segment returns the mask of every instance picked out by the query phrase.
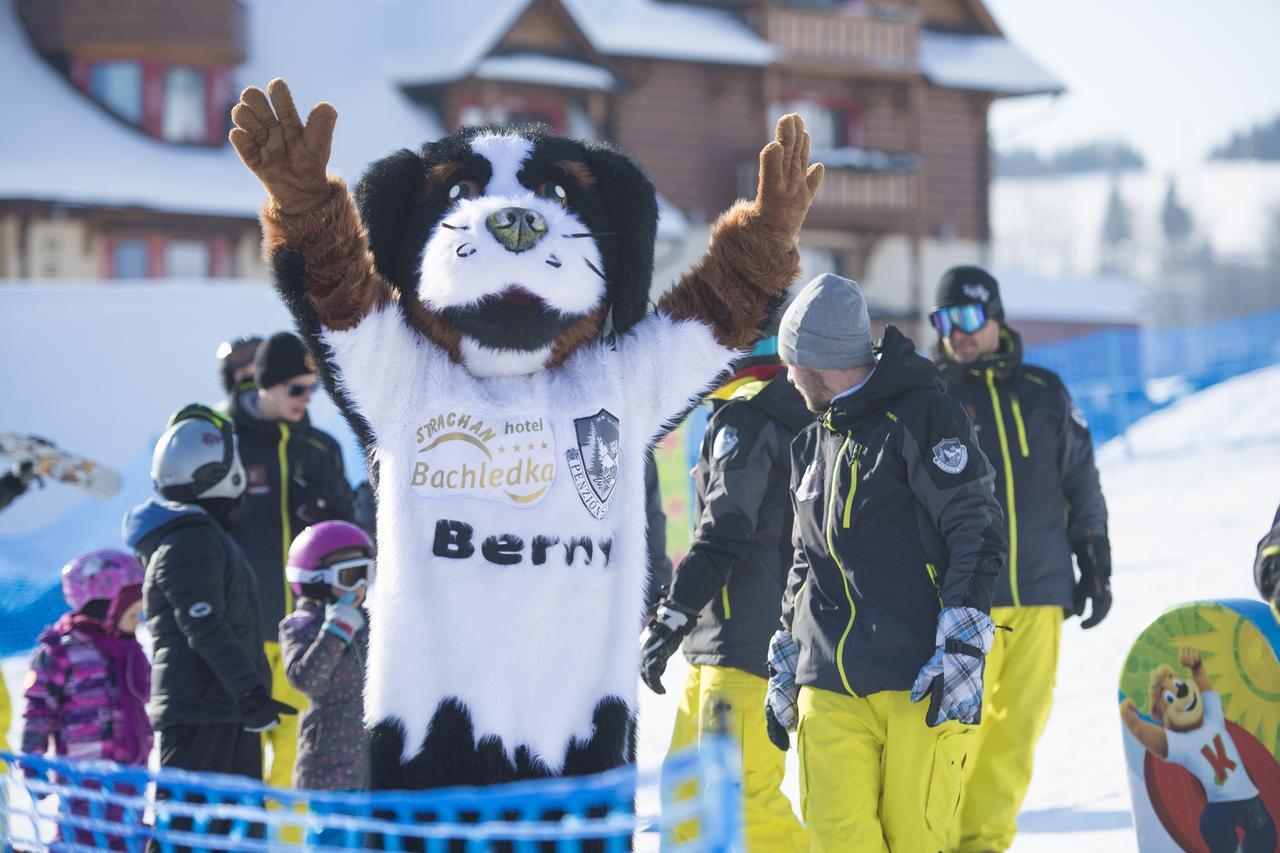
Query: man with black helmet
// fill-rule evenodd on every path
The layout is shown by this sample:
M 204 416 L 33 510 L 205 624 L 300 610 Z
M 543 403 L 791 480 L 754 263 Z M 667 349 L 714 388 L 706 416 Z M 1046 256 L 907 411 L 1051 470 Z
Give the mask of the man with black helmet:
M 294 708 L 270 698 L 270 674 L 263 651 L 256 580 L 244 553 L 226 529 L 245 487 L 245 476 L 236 445 L 234 426 L 226 416 L 195 403 L 176 412 L 156 445 L 150 473 L 161 501 L 151 499 L 128 512 L 123 523 L 123 537 L 146 567 L 142 599 L 154 645 L 149 713 L 160 740 L 160 766 L 261 777 L 261 733 L 279 725 L 281 715 L 296 714 Z
M 316 367 L 300 338 L 288 332 L 275 333 L 256 347 L 253 364 L 253 384 L 237 389 L 226 410 L 235 423 L 247 484 L 242 506 L 237 513 L 231 531 L 256 572 L 259 596 L 260 628 L 272 674 L 272 693 L 279 700 L 303 708 L 307 699 L 287 682 L 277 634 L 278 625 L 295 603 L 285 577 L 288 549 L 294 537 L 309 525 L 328 520 L 352 521 L 352 491 L 346 479 L 340 447 L 331 436 L 310 424 L 307 408 L 318 385 Z M 291 786 L 297 738 L 296 721 L 290 719 L 264 736 L 272 751 L 264 779 L 279 787 Z
M 995 492 L 1004 512 L 1009 542 L 1009 564 L 997 583 L 991 615 L 996 624 L 1012 627 L 1012 632 L 998 632 L 987 663 L 984 717 L 968 767 L 958 838 L 961 853 L 1007 849 L 1016 833 L 1016 816 L 1030 781 L 1034 750 L 1050 714 L 1064 614 L 1089 615 L 1081 625 L 1088 630 L 1104 619 L 1111 605 L 1111 557 L 1107 531 L 1107 511 L 1095 465 L 1089 428 L 1059 377 L 1053 371 L 1023 363 L 1021 337 L 1007 325 L 996 279 L 981 267 L 963 266 L 950 269 L 940 280 L 931 321 L 939 336 L 935 357 L 947 380 L 947 392 L 964 404 L 975 426 L 981 448 L 996 470 Z M 1074 552 L 1080 578 L 1071 566 Z
M 231 401 L 242 393 L 254 390 L 254 359 L 258 348 L 262 343 L 262 338 L 255 335 L 243 335 L 220 343 L 216 353 L 216 358 L 220 381 L 226 396 L 223 408 L 230 405 Z

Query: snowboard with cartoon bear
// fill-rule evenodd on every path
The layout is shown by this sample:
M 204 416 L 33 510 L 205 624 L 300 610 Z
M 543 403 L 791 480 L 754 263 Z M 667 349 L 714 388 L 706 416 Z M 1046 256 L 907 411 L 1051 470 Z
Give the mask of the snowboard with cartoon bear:
M 1140 634 L 1127 657 L 1120 683 L 1119 700 L 1135 827 L 1141 851 L 1278 852 L 1277 827 L 1280 823 L 1280 627 L 1266 604 L 1243 600 L 1187 603 L 1165 612 Z

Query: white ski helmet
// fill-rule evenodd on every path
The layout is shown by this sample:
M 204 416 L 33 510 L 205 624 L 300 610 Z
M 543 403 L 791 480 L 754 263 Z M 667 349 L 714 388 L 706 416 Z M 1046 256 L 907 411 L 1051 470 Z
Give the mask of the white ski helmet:
M 202 404 L 190 404 L 174 413 L 154 450 L 151 469 L 151 474 L 157 493 L 166 499 L 186 503 L 215 498 L 237 499 L 245 491 L 246 477 L 238 452 L 233 420 Z

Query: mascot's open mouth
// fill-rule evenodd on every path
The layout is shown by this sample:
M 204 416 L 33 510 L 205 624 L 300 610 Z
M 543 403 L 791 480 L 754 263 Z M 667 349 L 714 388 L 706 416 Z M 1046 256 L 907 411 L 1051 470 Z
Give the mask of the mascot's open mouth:
M 1185 713 L 1189 713 L 1195 710 L 1198 705 L 1198 696 L 1192 695 L 1192 701 L 1183 709 Z
M 440 315 L 459 331 L 487 347 L 507 350 L 534 351 L 549 345 L 556 337 L 585 316 L 579 313 L 563 313 L 550 306 L 542 299 L 519 285 L 511 285 L 500 293 L 487 296 L 474 305 L 440 310 Z

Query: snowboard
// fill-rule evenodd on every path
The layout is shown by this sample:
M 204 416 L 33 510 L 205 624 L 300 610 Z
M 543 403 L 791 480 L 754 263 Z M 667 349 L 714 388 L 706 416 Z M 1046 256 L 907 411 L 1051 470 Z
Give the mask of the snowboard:
M 1119 685 L 1122 733 L 1135 829 L 1140 850 L 1209 852 L 1224 849 L 1237 850 L 1231 838 L 1245 850 L 1280 850 L 1280 696 L 1280 625 L 1268 605 L 1247 599 L 1187 603 L 1166 611 L 1141 632 L 1126 658 Z
M 30 461 L 36 476 L 57 481 L 82 490 L 99 499 L 111 498 L 122 489 L 123 481 L 120 473 L 83 456 L 68 451 L 41 437 L 15 433 L 0 429 L 0 457 L 8 459 L 14 467 Z

